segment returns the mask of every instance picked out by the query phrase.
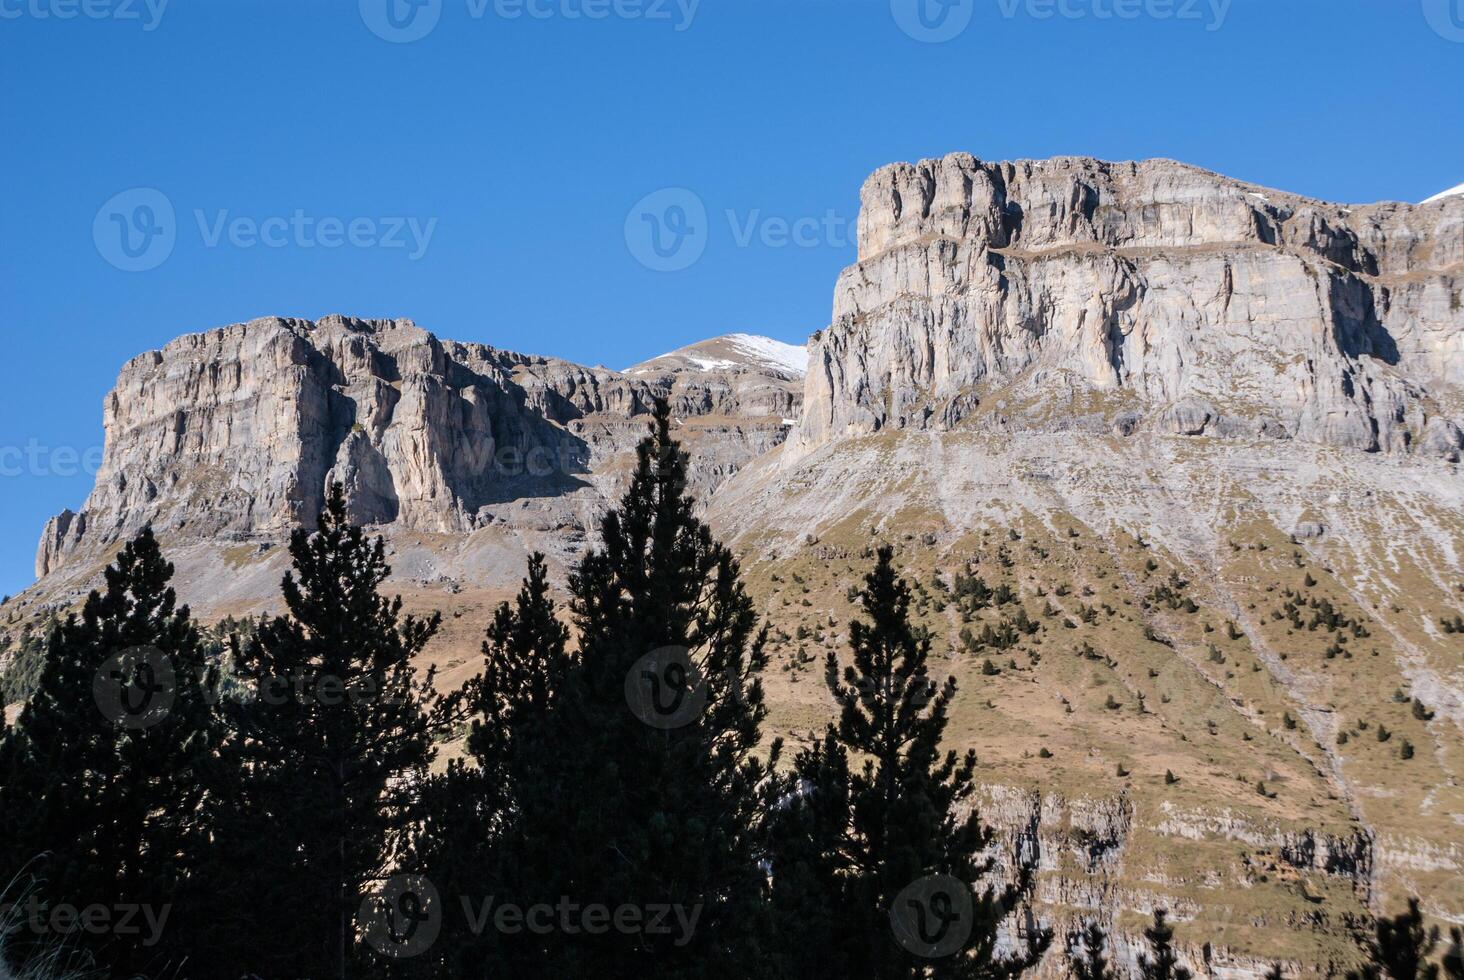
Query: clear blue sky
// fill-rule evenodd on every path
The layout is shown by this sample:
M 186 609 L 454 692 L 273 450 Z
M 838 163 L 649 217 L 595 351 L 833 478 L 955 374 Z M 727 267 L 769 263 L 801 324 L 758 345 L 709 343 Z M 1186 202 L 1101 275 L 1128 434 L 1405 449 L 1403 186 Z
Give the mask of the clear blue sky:
M 207 0 L 79 0 L 0 0 L 0 305 L 8 367 L 0 394 L 0 592 L 28 586 L 37 536 L 47 515 L 82 504 L 92 478 L 67 461 L 100 443 L 102 400 L 124 360 L 179 334 L 268 314 L 408 316 L 442 336 L 619 367 L 702 337 L 738 329 L 798 342 L 826 323 L 835 274 L 855 255 L 849 236 L 861 180 L 878 165 L 965 149 L 987 160 L 1082 153 L 1107 158 L 1172 157 L 1294 192 L 1347 201 L 1417 200 L 1464 180 L 1464 0 L 957 0 L 950 9 L 889 0 L 404 0 Z M 679 227 L 702 233 L 692 253 L 657 254 Z M 113 196 L 151 187 L 175 213 L 167 236 L 157 197 Z M 680 187 L 653 200 L 660 230 L 634 210 L 644 196 Z M 773 219 L 802 223 L 799 244 L 785 241 Z M 120 250 L 123 229 L 137 255 Z

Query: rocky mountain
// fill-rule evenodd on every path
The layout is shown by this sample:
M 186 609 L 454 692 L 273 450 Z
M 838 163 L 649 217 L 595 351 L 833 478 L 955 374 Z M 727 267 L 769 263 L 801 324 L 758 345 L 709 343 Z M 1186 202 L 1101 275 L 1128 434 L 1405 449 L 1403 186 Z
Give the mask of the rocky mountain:
M 75 601 L 122 538 L 151 522 L 177 565 L 180 593 L 207 618 L 270 605 L 284 568 L 283 535 L 313 514 L 330 479 L 346 483 L 354 514 L 389 537 L 397 586 L 413 606 L 450 612 L 432 655 L 449 684 L 471 670 L 488 608 L 517 581 L 527 549 L 546 550 L 561 571 L 586 544 L 595 518 L 618 491 L 652 397 L 670 397 L 709 521 L 738 549 L 751 590 L 774 629 L 770 733 L 802 740 L 834 715 L 818 669 L 824 652 L 844 649 L 856 584 L 877 542 L 890 542 L 916 588 L 916 611 L 960 686 L 950 737 L 981 756 L 986 815 L 1005 831 L 1001 854 L 1024 848 L 1041 858 L 1040 914 L 1063 934 L 1092 918 L 1117 930 L 1120 958 L 1131 959 L 1145 918 L 1158 906 L 1174 910 L 1190 966 L 1206 976 L 1256 976 L 1274 959 L 1312 976 L 1352 963 L 1356 922 L 1418 893 L 1435 919 L 1464 921 L 1464 436 L 1464 195 L 1422 204 L 1335 205 L 1244 183 L 1175 162 L 1106 163 L 1083 158 L 990 163 L 962 154 L 880 169 L 863 187 L 858 259 L 837 280 L 832 321 L 800 350 L 738 333 L 691 345 L 620 372 L 439 339 L 408 321 L 266 319 L 185 337 L 127 364 L 106 403 L 106 456 L 90 499 L 48 524 L 37 558 L 38 584 L 6 608 L 11 624 Z
M 811 340 L 805 415 L 788 454 L 794 458 L 832 439 L 886 428 L 951 429 L 978 411 L 980 387 L 1028 377 L 1053 399 L 1090 394 L 1105 396 L 1111 410 L 1102 417 L 1036 410 L 1040 428 L 1111 429 L 1126 435 L 1146 426 L 1177 434 L 1300 440 L 1363 450 L 1459 457 L 1464 406 L 1464 331 L 1458 283 L 1443 273 L 1464 263 L 1464 199 L 1447 198 L 1434 205 L 1334 206 L 1256 187 L 1170 161 L 1112 164 L 1083 159 L 991 164 L 956 155 L 880 170 L 863 185 L 859 226 L 859 261 L 839 276 L 832 325 Z
M 1267 956 L 1284 957 L 1305 974 L 1342 968 L 1350 954 L 1349 922 L 1417 893 L 1440 921 L 1464 919 L 1464 563 L 1464 490 L 1458 466 L 1464 385 L 1464 197 L 1423 205 L 1332 206 L 1164 161 L 1116 164 L 1077 159 L 992 164 L 957 155 L 879 170 L 863 186 L 859 260 L 838 278 L 832 324 L 812 337 L 802 420 L 783 448 L 753 462 L 713 496 L 709 516 L 741 549 L 795 640 L 787 669 L 800 721 L 820 718 L 817 679 L 798 675 L 841 641 L 847 588 L 875 540 L 896 543 L 933 636 L 946 643 L 963 695 L 952 715 L 963 745 L 976 746 L 1010 843 L 1041 854 L 1047 905 L 1062 930 L 1096 915 L 1132 938 L 1153 906 L 1177 909 L 1193 967 L 1208 975 L 1256 974 Z
M 59 570 L 75 552 L 96 554 L 147 525 L 178 540 L 270 540 L 313 518 L 331 481 L 344 483 L 353 516 L 363 523 L 432 534 L 468 534 L 493 526 L 506 527 L 544 544 L 536 532 L 552 532 L 560 548 L 579 542 L 619 483 L 654 397 L 669 397 L 693 454 L 692 483 L 706 496 L 741 465 L 782 442 L 801 395 L 784 363 L 763 363 L 653 364 L 626 374 L 472 344 L 444 342 L 407 320 L 365 321 L 335 316 L 314 322 L 274 317 L 186 336 L 128 362 L 105 403 L 106 450 L 94 490 L 79 512 L 64 511 L 48 524 L 37 552 L 38 578 Z
M 736 333 L 701 341 L 662 355 L 626 369 L 626 373 L 632 375 L 655 375 L 676 374 L 689 371 L 726 373 L 730 375 L 787 380 L 790 389 L 801 395 L 802 381 L 807 371 L 808 353 L 805 347 L 791 345 L 765 337 Z

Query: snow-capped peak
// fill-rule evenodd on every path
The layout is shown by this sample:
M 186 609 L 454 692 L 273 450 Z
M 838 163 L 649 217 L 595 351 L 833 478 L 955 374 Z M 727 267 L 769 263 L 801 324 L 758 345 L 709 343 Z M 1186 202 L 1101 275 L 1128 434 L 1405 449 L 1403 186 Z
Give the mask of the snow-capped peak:
M 1420 203 L 1426 204 L 1433 203 L 1455 196 L 1464 195 L 1464 184 L 1459 185 L 1435 195 Z
M 731 344 L 755 358 L 794 374 L 801 376 L 807 373 L 808 355 L 806 347 L 792 345 L 764 336 L 735 333 L 726 337 Z
M 639 374 L 665 370 L 669 367 L 689 367 L 702 371 L 714 371 L 752 368 L 766 370 L 786 377 L 801 378 L 807 371 L 808 355 L 805 347 L 788 344 L 768 337 L 743 333 L 735 333 L 712 338 L 671 351 L 627 369 L 629 373 Z

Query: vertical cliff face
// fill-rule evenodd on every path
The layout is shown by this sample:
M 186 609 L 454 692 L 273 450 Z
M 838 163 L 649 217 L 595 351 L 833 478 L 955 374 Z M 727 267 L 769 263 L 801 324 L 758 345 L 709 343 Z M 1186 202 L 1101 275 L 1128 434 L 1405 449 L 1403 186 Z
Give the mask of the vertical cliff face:
M 858 263 L 843 272 L 836 287 L 833 324 L 812 339 L 803 420 L 784 457 L 793 461 L 831 440 L 889 428 L 952 429 L 1007 383 L 1029 379 L 1064 396 L 1077 390 L 1107 396 L 1106 408 L 1086 421 L 1096 428 L 1302 440 L 1359 449 L 1458 458 L 1464 387 L 1464 199 L 1348 208 L 1270 191 L 1170 161 L 1112 164 L 1081 158 L 991 164 L 960 154 L 880 169 L 862 187 Z M 1080 420 L 1036 406 L 1019 423 L 1048 430 L 1072 427 Z
M 1038 913 L 1064 937 L 1090 919 L 1114 929 L 1117 960 L 1130 965 L 1156 906 L 1175 914 L 1187 963 L 1202 976 L 1259 976 L 1274 957 L 1302 976 L 1343 973 L 1356 955 L 1350 925 L 1419 893 L 1439 920 L 1458 921 L 1464 901 L 1457 874 L 1464 683 L 1455 619 L 1464 587 L 1464 483 L 1459 482 L 1464 412 L 1464 200 L 1342 207 L 1269 190 L 1168 161 L 1116 164 L 1080 159 L 990 164 L 959 155 L 880 169 L 863 186 L 858 261 L 838 277 L 832 324 L 811 339 L 802 420 L 780 451 L 723 485 L 709 508 L 714 525 L 770 571 L 768 589 L 802 630 L 837 656 L 829 619 L 872 541 L 893 545 L 961 689 L 950 737 L 979 751 L 989 789 L 981 812 L 1004 830 L 1003 850 L 1039 856 Z M 1021 612 L 960 606 L 957 584 L 969 575 L 1005 585 Z M 802 706 L 807 690 L 793 681 L 770 695 Z M 1041 618 L 1029 646 L 1013 631 Z M 1161 579 L 1191 590 L 1179 602 Z M 1065 972 L 1056 953 L 1042 975 Z
M 125 364 L 105 406 L 106 449 L 96 484 L 80 513 L 63 512 L 46 526 L 38 552 L 37 574 L 44 577 L 77 550 L 100 549 L 147 524 L 182 539 L 208 540 L 277 535 L 314 519 L 330 482 L 343 482 L 353 518 L 364 523 L 422 532 L 465 533 L 501 519 L 513 503 L 534 499 L 551 501 L 565 527 L 582 532 L 585 519 L 615 490 L 655 397 L 669 398 L 693 455 L 692 482 L 703 495 L 747 460 L 781 443 L 799 395 L 791 376 L 729 364 L 711 372 L 682 364 L 641 376 L 439 339 L 407 320 L 367 321 L 331 316 L 317 322 L 271 318 L 186 336 Z

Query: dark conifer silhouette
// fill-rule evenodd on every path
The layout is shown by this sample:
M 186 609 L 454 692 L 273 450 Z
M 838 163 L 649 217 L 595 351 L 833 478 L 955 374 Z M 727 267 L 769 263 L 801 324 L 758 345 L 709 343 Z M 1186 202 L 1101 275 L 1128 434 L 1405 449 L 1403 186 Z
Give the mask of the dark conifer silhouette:
M 993 837 L 974 810 L 960 818 L 956 810 L 974 796 L 975 754 L 940 753 L 949 707 L 957 688 L 952 677 L 938 690 L 926 671 L 930 638 L 909 623 L 910 590 L 895 572 L 891 548 L 882 546 L 859 600 L 869 620 L 850 623 L 851 663 L 840 673 L 836 656 L 828 657 L 825 682 L 843 708 L 837 726 L 831 726 L 821 745 L 804 750 L 795 759 L 792 788 L 774 817 L 773 896 L 782 934 L 780 949 L 796 975 L 836 957 L 844 976 L 868 978 L 1014 976 L 1035 962 L 1051 941 L 1051 933 L 1031 927 L 1023 954 L 1008 958 L 996 954 L 997 926 L 1029 895 L 1035 868 L 1017 856 L 1017 884 L 974 894 L 975 883 L 995 867 L 980 856 Z M 851 756 L 864 760 L 856 770 L 850 765 Z
M 386 599 L 378 591 L 389 572 L 382 539 L 371 540 L 349 522 L 342 487 L 333 485 L 315 534 L 297 529 L 289 546 L 295 569 L 284 577 L 283 594 L 288 615 L 262 621 L 252 639 L 234 644 L 235 671 L 246 695 L 223 705 L 232 730 L 222 753 L 213 818 L 218 895 L 202 922 L 219 975 L 343 977 L 356 974 L 358 961 L 377 966 L 374 952 L 358 945 L 359 916 L 375 886 L 392 869 L 391 854 L 419 817 L 419 794 L 434 755 L 433 736 L 445 732 L 456 700 L 433 694 L 431 672 L 420 678 L 411 664 L 438 629 L 439 618 L 402 617 L 400 598 Z
M 782 975 L 790 978 L 825 973 L 830 976 L 861 976 L 858 963 L 862 948 L 849 942 L 853 918 L 860 913 L 849 856 L 851 774 L 847 749 L 841 745 L 831 727 L 824 737 L 799 753 L 771 816 L 772 905 L 777 924 L 776 957 Z M 880 923 L 881 935 L 889 939 L 888 921 Z
M 1347 974 L 1349 980 L 1436 980 L 1440 972 L 1440 964 L 1428 962 L 1439 940 L 1439 929 L 1425 926 L 1418 899 L 1409 898 L 1407 910 L 1391 918 L 1383 918 L 1376 921 L 1373 935 L 1363 942 L 1368 961 L 1364 966 Z
M 510 791 L 516 780 L 525 779 L 537 758 L 525 741 L 541 741 L 549 713 L 561 697 L 572 661 L 568 654 L 569 630 L 558 618 L 556 607 L 550 595 L 544 556 L 536 552 L 529 558 L 528 573 L 513 606 L 504 603 L 496 611 L 483 646 L 485 670 L 471 693 L 476 718 L 466 747 L 492 784 Z
M 474 720 L 466 741 L 467 762 L 455 759 L 444 774 L 432 778 L 424 789 L 421 821 L 402 867 L 425 874 L 441 895 L 449 896 L 439 939 L 401 971 L 421 976 L 472 975 L 489 963 L 502 972 L 510 966 L 512 949 L 502 949 L 499 936 L 486 929 L 475 932 L 461 902 L 466 897 L 476 912 L 490 895 L 498 902 L 520 902 L 535 889 L 519 872 L 522 844 L 536 829 L 524 824 L 518 790 L 543 775 L 548 713 L 561 699 L 572 660 L 567 651 L 570 631 L 560 621 L 549 588 L 544 556 L 535 552 L 529 559 L 528 573 L 513 604 L 503 603 L 495 612 L 483 643 L 484 671 L 465 687 L 466 705 Z
M 1144 931 L 1153 956 L 1141 953 L 1139 957 L 1140 974 L 1143 980 L 1191 980 L 1193 975 L 1191 971 L 1179 963 L 1173 944 L 1173 930 L 1167 919 L 1167 910 L 1159 909 L 1154 912 L 1154 923 Z
M 104 909 L 112 923 L 129 914 L 139 924 L 150 914 L 155 925 L 136 931 L 113 929 L 53 936 L 28 930 L 11 938 L 10 955 L 25 957 L 27 941 L 45 947 L 83 942 L 100 969 L 119 975 L 172 972 L 186 967 L 173 904 L 201 854 L 202 771 L 216 746 L 210 702 L 213 680 L 204 663 L 194 625 L 168 585 L 173 572 L 150 529 L 126 544 L 105 572 L 105 587 L 89 595 L 79 616 L 70 614 L 52 634 L 36 689 L 0 745 L 0 813 L 5 814 L 0 843 L 0 888 L 9 883 L 39 903 Z
M 1464 980 L 1464 929 L 1457 927 L 1450 927 L 1450 945 L 1442 959 L 1441 964 L 1444 975 L 1449 980 Z
M 1075 938 L 1075 949 L 1071 961 L 1073 980 L 1116 980 L 1117 975 L 1105 953 L 1106 935 L 1102 928 L 1095 922 L 1087 925 Z
M 487 926 L 470 961 L 512 976 L 681 977 L 746 977 L 765 967 L 768 923 L 761 825 L 772 765 L 756 757 L 765 710 L 759 673 L 765 668 L 764 641 L 733 557 L 693 515 L 686 492 L 686 458 L 670 435 L 669 409 L 657 404 L 652 435 L 638 446 L 636 470 L 620 506 L 604 517 L 600 545 L 581 560 L 568 583 L 578 650 L 567 656 L 537 561 L 516 606 L 498 613 L 487 646 L 491 661 L 475 698 L 481 713 L 469 743 L 480 771 L 499 774 L 490 799 L 470 816 L 498 827 L 477 900 L 495 894 L 500 904 L 633 908 L 640 923 L 587 931 L 570 911 L 568 929 L 557 910 L 550 930 L 506 934 Z M 472 794 L 446 791 L 461 811 Z

